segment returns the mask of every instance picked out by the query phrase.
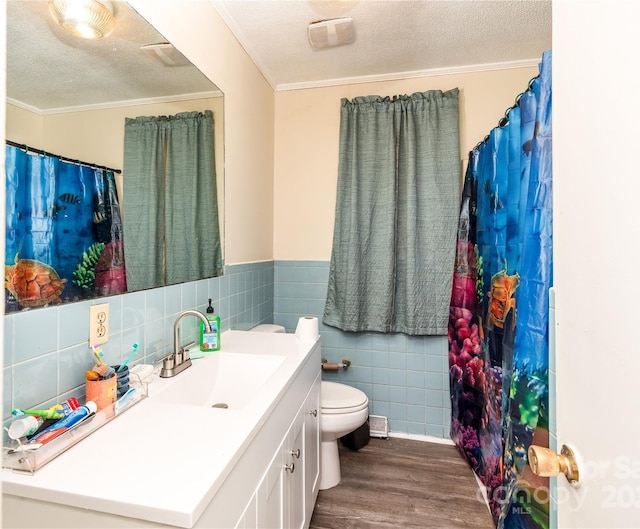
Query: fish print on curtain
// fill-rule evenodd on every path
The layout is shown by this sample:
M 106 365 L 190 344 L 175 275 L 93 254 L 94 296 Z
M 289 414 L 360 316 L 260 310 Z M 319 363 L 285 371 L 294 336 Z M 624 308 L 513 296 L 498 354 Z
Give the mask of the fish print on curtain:
M 552 281 L 551 52 L 545 52 L 540 65 L 540 74 L 521 95 L 500 126 L 492 130 L 488 138 L 471 152 L 465 179 L 459 224 L 449 323 L 449 357 L 452 412 L 451 437 L 485 486 L 496 528 L 545 528 L 549 526 L 549 479 L 535 476 L 527 465 L 527 449 L 532 444 L 548 446 L 549 292 Z
M 120 211 L 113 172 L 88 166 L 65 162 L 55 157 L 30 154 L 17 147 L 6 146 L 6 234 L 5 267 L 5 313 L 127 292 Z

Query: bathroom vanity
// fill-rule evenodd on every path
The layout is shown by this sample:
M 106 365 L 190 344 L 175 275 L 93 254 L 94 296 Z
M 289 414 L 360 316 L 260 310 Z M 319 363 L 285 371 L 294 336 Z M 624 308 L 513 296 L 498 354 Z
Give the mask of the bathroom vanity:
M 292 334 L 227 331 L 222 334 L 222 350 L 194 361 L 191 367 L 173 378 L 156 380 L 149 386 L 150 395 L 32 474 L 3 469 L 2 474 L 3 493 L 3 527 L 85 528 L 90 527 L 128 528 L 147 527 L 222 528 L 308 528 L 318 491 L 320 466 L 320 342 L 300 341 Z

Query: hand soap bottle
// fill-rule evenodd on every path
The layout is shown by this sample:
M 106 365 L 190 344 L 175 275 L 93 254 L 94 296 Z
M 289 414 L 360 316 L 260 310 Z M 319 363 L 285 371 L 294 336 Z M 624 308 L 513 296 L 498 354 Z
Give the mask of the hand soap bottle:
M 214 314 L 214 309 L 212 306 L 212 300 L 209 298 L 209 305 L 206 310 L 206 317 L 209 322 L 211 328 L 211 332 L 207 332 L 203 323 L 200 323 L 200 350 L 204 352 L 216 351 L 220 350 L 220 317 Z

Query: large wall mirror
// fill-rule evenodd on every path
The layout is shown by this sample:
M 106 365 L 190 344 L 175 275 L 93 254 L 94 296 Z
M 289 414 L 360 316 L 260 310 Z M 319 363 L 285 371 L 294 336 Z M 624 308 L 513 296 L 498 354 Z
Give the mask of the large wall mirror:
M 222 249 L 224 206 L 223 94 L 216 85 L 191 64 L 142 17 L 124 1 L 112 1 L 116 27 L 108 37 L 96 40 L 81 39 L 64 31 L 51 17 L 46 0 L 10 0 L 7 4 L 7 73 L 6 140 L 33 159 L 51 157 L 64 161 L 75 160 L 75 165 L 113 169 L 113 178 L 105 176 L 104 192 L 106 197 L 111 191 L 111 178 L 117 198 L 119 215 L 126 210 L 128 176 L 124 170 L 124 153 L 125 119 L 146 116 L 176 116 L 185 113 L 213 113 L 214 126 L 213 153 L 221 241 L 211 241 Z M 76 287 L 71 287 L 71 279 L 61 280 L 56 269 L 43 260 L 29 259 L 21 240 L 10 240 L 9 228 L 6 235 L 5 290 L 5 310 L 9 312 L 119 293 L 95 287 L 88 295 L 78 296 Z M 21 238 L 34 238 L 43 223 L 57 227 L 60 247 L 71 246 L 74 214 L 84 206 L 79 194 L 59 187 L 53 202 L 42 208 L 42 218 L 33 224 L 32 233 Z M 17 206 L 16 185 L 7 176 L 7 216 L 23 217 Z M 94 209 L 87 222 L 100 223 L 104 215 Z M 39 293 L 20 303 L 28 288 L 37 289 Z M 127 223 L 140 221 L 123 215 L 125 239 Z M 217 275 L 205 272 L 203 278 Z

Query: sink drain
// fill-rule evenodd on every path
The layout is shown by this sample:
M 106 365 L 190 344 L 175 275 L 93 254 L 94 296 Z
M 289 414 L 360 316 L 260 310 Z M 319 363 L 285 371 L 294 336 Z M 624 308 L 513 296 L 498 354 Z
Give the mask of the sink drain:
M 228 404 L 224 403 L 217 403 L 211 406 L 214 408 L 228 409 Z

